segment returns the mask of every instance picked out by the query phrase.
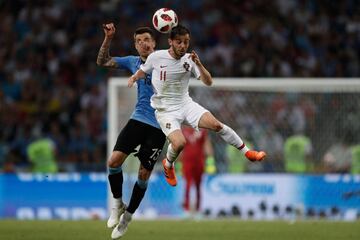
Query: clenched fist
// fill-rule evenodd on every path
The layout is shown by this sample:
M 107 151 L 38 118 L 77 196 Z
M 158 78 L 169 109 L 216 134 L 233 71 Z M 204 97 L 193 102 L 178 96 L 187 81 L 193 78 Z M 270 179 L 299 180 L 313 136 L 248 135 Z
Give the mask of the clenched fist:
M 114 37 L 116 29 L 115 28 L 114 24 L 113 23 L 109 23 L 107 24 L 103 24 L 104 34 L 105 32 L 105 37 L 112 39 Z

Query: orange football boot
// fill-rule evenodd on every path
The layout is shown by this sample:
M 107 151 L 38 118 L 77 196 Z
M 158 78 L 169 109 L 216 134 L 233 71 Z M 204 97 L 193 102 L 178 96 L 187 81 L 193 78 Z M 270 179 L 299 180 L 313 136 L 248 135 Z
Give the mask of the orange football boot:
M 163 158 L 162 164 L 164 169 L 164 173 L 167 183 L 172 186 L 176 186 L 177 184 L 177 180 L 175 172 L 175 168 L 173 167 L 170 168 L 166 167 L 166 160 L 167 162 L 166 157 L 164 160 Z
M 254 150 L 250 150 L 246 152 L 245 155 L 248 159 L 248 160 L 253 161 L 261 161 L 266 157 L 266 153 L 263 151 L 259 151 L 259 152 Z

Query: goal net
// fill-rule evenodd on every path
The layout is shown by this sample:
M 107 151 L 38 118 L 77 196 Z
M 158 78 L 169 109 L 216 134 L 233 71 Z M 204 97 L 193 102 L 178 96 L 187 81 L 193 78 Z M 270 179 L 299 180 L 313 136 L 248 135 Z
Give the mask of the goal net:
M 208 110 L 222 122 L 234 129 L 251 148 L 267 151 L 268 157 L 263 163 L 253 164 L 243 159 L 242 155 L 235 149 L 227 144 L 215 134 L 209 133 L 214 152 L 216 173 L 285 173 L 308 174 L 343 173 L 360 173 L 359 165 L 360 153 L 360 79 L 283 79 L 215 78 L 213 86 L 207 87 L 199 81 L 192 79 L 189 91 L 192 98 Z M 120 130 L 126 123 L 134 108 L 136 100 L 136 87 L 128 89 L 126 78 L 112 78 L 109 83 L 108 114 L 108 153 L 110 154 Z M 124 171 L 136 180 L 139 161 L 130 159 L 125 162 Z M 161 171 L 161 164 L 157 164 L 155 171 Z M 158 189 L 160 196 L 162 191 Z

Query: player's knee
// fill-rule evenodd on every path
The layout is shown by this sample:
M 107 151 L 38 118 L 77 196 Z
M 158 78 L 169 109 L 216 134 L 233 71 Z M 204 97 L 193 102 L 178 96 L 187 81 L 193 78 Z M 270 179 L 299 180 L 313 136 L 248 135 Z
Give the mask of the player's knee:
M 186 143 L 186 140 L 184 139 L 179 139 L 179 140 L 173 143 L 172 144 L 172 148 L 175 150 L 173 151 L 180 152 L 183 150 L 183 149 Z
M 213 123 L 213 130 L 216 132 L 218 132 L 222 130 L 223 129 L 223 125 L 218 121 L 217 121 Z
M 117 152 L 113 152 L 110 158 L 108 159 L 107 164 L 109 168 L 117 168 L 122 166 L 122 164 L 124 161 L 126 157 L 124 154 Z
M 120 164 L 116 161 L 114 159 L 110 158 L 107 162 L 107 166 L 110 168 L 115 168 L 120 167 Z

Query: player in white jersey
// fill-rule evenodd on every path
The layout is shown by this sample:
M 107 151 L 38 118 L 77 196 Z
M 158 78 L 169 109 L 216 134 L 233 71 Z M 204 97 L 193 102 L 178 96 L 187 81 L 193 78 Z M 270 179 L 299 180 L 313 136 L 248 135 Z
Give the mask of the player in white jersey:
M 219 121 L 207 110 L 192 100 L 188 93 L 189 81 L 192 74 L 206 85 L 211 86 L 213 81 L 211 75 L 203 65 L 195 52 L 187 53 L 190 41 L 190 33 L 188 29 L 180 25 L 172 29 L 168 40 L 170 48 L 166 50 L 159 50 L 149 55 L 146 61 L 135 74 L 130 77 L 128 81 L 128 86 L 132 87 L 135 82 L 145 76 L 146 73 L 152 73 L 152 83 L 154 90 L 154 94 L 151 99 L 151 106 L 156 109 L 155 114 L 162 130 L 165 134 L 170 142 L 167 151 L 166 157 L 163 161 L 164 172 L 168 183 L 172 186 L 176 186 L 177 182 L 174 167 L 174 162 L 186 143 L 185 138 L 181 130 L 181 124 L 187 124 L 196 129 L 200 128 L 204 128 L 212 130 L 219 134 L 226 142 L 234 146 L 244 153 L 247 158 L 251 161 L 261 161 L 266 157 L 266 153 L 262 151 L 249 150 L 240 137 L 236 134 L 234 130 Z

